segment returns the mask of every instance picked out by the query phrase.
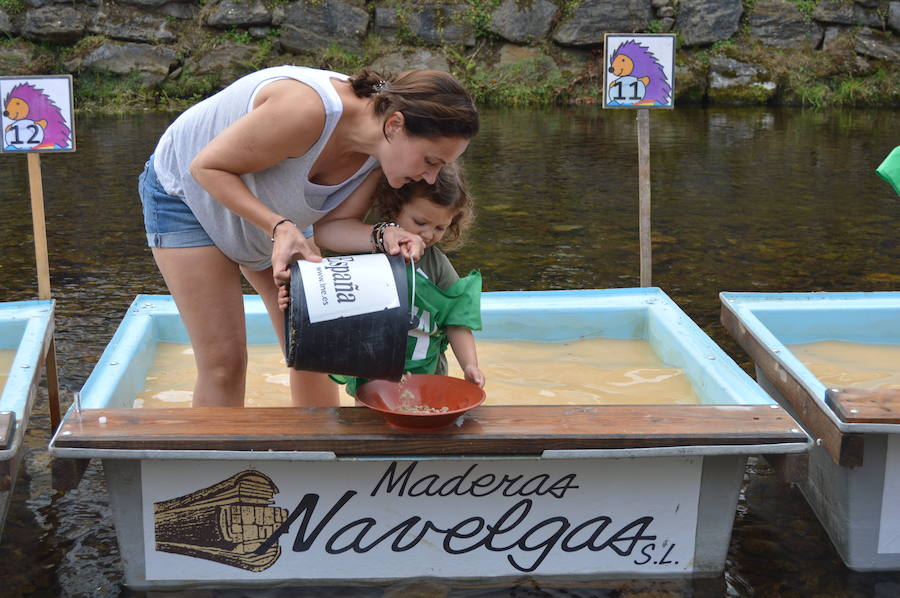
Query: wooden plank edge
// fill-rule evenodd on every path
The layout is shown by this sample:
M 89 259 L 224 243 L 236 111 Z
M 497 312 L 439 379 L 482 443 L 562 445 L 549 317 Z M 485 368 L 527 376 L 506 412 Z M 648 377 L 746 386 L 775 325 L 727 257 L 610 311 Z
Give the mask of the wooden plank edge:
M 198 434 L 192 418 L 209 419 L 209 415 L 199 410 L 128 410 L 129 428 L 116 436 L 115 417 L 122 417 L 122 410 L 84 410 L 85 421 L 97 422 L 100 417 L 108 417 L 111 435 L 101 436 L 81 430 L 82 422 L 64 422 L 63 432 L 54 438 L 54 446 L 61 448 L 131 450 L 211 450 L 260 451 L 265 450 L 328 451 L 343 455 L 372 454 L 539 454 L 546 450 L 571 450 L 625 448 L 649 448 L 703 445 L 747 445 L 807 442 L 808 438 L 781 409 L 775 414 L 770 406 L 755 406 L 752 410 L 774 421 L 788 419 L 785 423 L 767 430 L 745 430 L 711 437 L 708 430 L 692 434 L 668 431 L 655 434 L 647 429 L 645 419 L 638 419 L 642 425 L 632 432 L 620 428 L 614 434 L 608 431 L 593 434 L 582 431 L 569 433 L 552 431 L 532 432 L 525 430 L 510 435 L 508 427 L 501 433 L 490 434 L 490 417 L 473 417 L 458 428 L 427 431 L 402 431 L 384 424 L 378 415 L 362 408 L 352 417 L 342 418 L 349 433 L 341 435 L 329 433 L 268 434 L 250 431 L 237 434 Z M 233 409 L 228 414 L 237 429 L 253 429 L 240 423 L 242 418 L 252 422 L 254 415 L 250 409 Z M 172 419 L 152 421 L 161 414 L 173 418 L 190 433 L 172 432 Z M 300 408 L 285 408 L 278 415 L 284 421 L 291 413 L 302 419 L 304 410 Z M 484 413 L 494 413 L 498 417 L 509 412 L 507 407 L 485 408 Z M 568 411 L 568 405 L 539 410 L 549 413 Z M 327 414 L 329 407 L 318 411 L 319 416 Z M 353 431 L 354 420 L 359 427 L 357 434 Z M 467 433 L 465 424 L 471 424 L 473 430 Z M 333 417 L 340 419 L 340 409 Z
M 744 349 L 759 368 L 765 372 L 767 366 L 777 374 L 767 376 L 772 383 L 789 404 L 793 413 L 803 426 L 826 451 L 836 464 L 851 468 L 863 466 L 863 438 L 861 434 L 842 432 L 824 410 L 820 404 L 809 397 L 805 389 L 791 372 L 783 368 L 779 362 L 769 353 L 758 339 L 748 330 L 727 305 L 723 302 L 720 314 L 720 321 L 729 333 Z
M 826 392 L 826 402 L 840 419 L 847 423 L 861 423 L 900 424 L 900 390 L 893 389 L 873 390 L 854 388 L 828 388 Z M 874 403 L 878 405 L 879 412 L 873 412 L 876 407 L 872 404 L 859 405 L 859 401 Z
M 426 442 L 413 437 L 407 440 L 391 438 L 336 443 L 331 439 L 320 441 L 305 439 L 297 441 L 289 439 L 261 443 L 251 438 L 237 443 L 232 439 L 199 439 L 183 442 L 175 450 L 171 441 L 164 438 L 143 439 L 138 442 L 109 440 L 80 442 L 77 446 L 59 448 L 76 448 L 87 450 L 198 451 L 219 451 L 264 453 L 268 451 L 331 452 L 338 456 L 385 455 L 444 455 L 448 456 L 485 455 L 540 455 L 547 450 L 622 450 L 648 448 L 674 448 L 700 446 L 688 439 L 647 438 L 640 442 L 629 436 L 623 440 L 609 439 L 599 442 L 595 439 L 555 439 L 551 440 L 524 438 L 517 442 L 511 442 L 507 439 L 477 440 L 457 438 L 436 443 L 432 437 Z M 718 443 L 713 446 L 755 446 L 767 444 L 782 444 L 799 440 L 771 439 L 762 442 L 757 438 L 738 438 L 731 441 Z

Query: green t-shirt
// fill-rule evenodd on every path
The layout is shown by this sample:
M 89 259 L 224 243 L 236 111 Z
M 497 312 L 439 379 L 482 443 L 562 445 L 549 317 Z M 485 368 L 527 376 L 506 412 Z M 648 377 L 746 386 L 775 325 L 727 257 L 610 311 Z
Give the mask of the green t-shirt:
M 419 318 L 419 326 L 408 334 L 404 372 L 447 375 L 447 363 L 444 354 L 449 343 L 446 332 L 447 326 L 462 326 L 475 330 L 481 330 L 480 303 L 482 281 L 480 273 L 474 269 L 467 277 L 459 278 L 447 257 L 437 248 L 432 246 L 426 249 L 421 260 L 416 264 L 414 312 Z M 331 376 L 335 381 L 347 384 L 347 393 L 355 397 L 356 389 L 367 380 L 345 376 Z M 411 280 L 408 280 L 408 292 L 411 292 Z

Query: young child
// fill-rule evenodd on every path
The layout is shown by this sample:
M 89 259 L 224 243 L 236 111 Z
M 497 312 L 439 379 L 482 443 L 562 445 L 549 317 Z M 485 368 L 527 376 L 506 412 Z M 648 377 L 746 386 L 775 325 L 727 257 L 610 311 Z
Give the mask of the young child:
M 442 168 L 432 186 L 423 180 L 411 182 L 396 190 L 383 181 L 376 196 L 374 209 L 380 218 L 422 238 L 426 246 L 423 256 L 416 264 L 414 313 L 419 319 L 419 326 L 409 332 L 404 372 L 447 375 L 448 370 L 445 352 L 449 343 L 467 381 L 483 386 L 486 380 L 478 365 L 475 343 L 472 331 L 481 329 L 480 300 L 482 282 L 480 273 L 474 270 L 466 277 L 460 279 L 446 255 L 436 246 L 440 241 L 444 247 L 458 247 L 463 243 L 462 235 L 474 218 L 473 203 L 457 167 L 448 164 Z M 348 395 L 355 396 L 356 388 L 366 380 L 342 376 L 332 376 L 338 382 L 346 382 Z

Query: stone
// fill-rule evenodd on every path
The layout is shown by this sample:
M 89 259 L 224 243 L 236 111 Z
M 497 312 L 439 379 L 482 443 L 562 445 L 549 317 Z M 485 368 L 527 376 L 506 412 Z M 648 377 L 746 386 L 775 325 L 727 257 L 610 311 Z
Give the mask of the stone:
M 889 4 L 887 23 L 890 28 L 896 33 L 900 34 L 900 1 L 891 1 Z
M 524 3 L 519 0 L 504 0 L 492 13 L 490 30 L 508 41 L 520 43 L 539 41 L 546 37 L 560 9 L 553 3 L 548 0 L 534 0 Z
M 846 43 L 852 43 L 851 36 L 852 28 L 848 26 L 833 25 L 825 28 L 822 45 L 822 49 L 825 51 L 837 50 Z
M 763 44 L 781 48 L 796 48 L 809 47 L 816 48 L 822 40 L 823 34 L 823 27 L 810 21 L 803 15 L 795 4 L 786 0 L 759 0 L 755 5 L 749 19 L 749 36 L 760 40 Z
M 590 49 L 572 48 L 556 48 L 554 55 L 555 60 L 560 69 L 572 73 L 579 72 L 598 60 Z
M 165 44 L 175 42 L 177 37 L 170 24 L 166 18 L 145 13 L 141 11 L 110 4 L 107 8 L 112 12 L 100 11 L 96 13 L 90 28 L 97 33 L 113 39 L 136 42 Z
M 321 51 L 333 45 L 352 53 L 361 53 L 362 40 L 368 28 L 369 16 L 367 11 L 356 3 L 343 2 L 338 0 L 325 0 L 317 1 L 301 0 L 290 4 L 285 8 L 283 21 L 280 26 L 281 34 L 279 40 L 284 50 L 288 52 L 297 53 Z
M 67 65 L 74 70 L 83 70 L 87 69 L 102 70 L 121 75 L 127 75 L 135 71 L 139 72 L 143 83 L 149 87 L 157 85 L 163 81 L 178 61 L 175 51 L 165 47 L 139 43 L 109 41 L 103 43 L 75 64 Z
M 501 67 L 509 64 L 513 64 L 525 59 L 536 59 L 545 55 L 539 50 L 531 47 L 512 44 L 503 44 L 500 49 L 497 65 Z
M 900 40 L 895 36 L 887 32 L 866 28 L 862 28 L 856 33 L 855 50 L 858 54 L 879 60 L 894 61 L 900 61 Z
M 675 64 L 675 83 L 673 91 L 676 103 L 681 102 L 701 102 L 707 97 L 709 81 L 709 66 L 707 62 L 695 56 L 686 56 Z
M 861 25 L 878 28 L 882 27 L 882 20 L 876 11 L 865 8 L 855 3 L 847 2 L 843 0 L 821 0 L 813 10 L 812 17 L 815 21 L 847 25 Z
M 192 57 L 186 61 L 182 68 L 181 76 L 188 75 L 195 77 L 214 76 L 218 82 L 218 87 L 223 88 L 240 77 L 256 70 L 256 60 L 259 47 L 255 44 L 225 43 L 202 55 Z
M 267 38 L 271 32 L 273 28 L 266 26 L 252 26 L 247 28 L 247 31 L 253 39 L 261 40 Z
M 22 36 L 33 41 L 70 43 L 78 41 L 84 35 L 87 25 L 87 19 L 83 13 L 69 6 L 48 6 L 48 7 L 27 10 L 22 28 Z
M 279 5 L 272 7 L 272 23 L 271 23 L 273 27 L 278 27 L 284 22 L 285 16 L 285 12 L 284 5 Z
M 656 16 L 659 18 L 671 18 L 675 17 L 676 13 L 675 8 L 671 6 L 664 6 L 656 10 Z
M 183 20 L 189 20 L 194 18 L 199 10 L 199 5 L 195 2 L 190 1 L 186 2 L 176 1 L 164 3 L 151 11 L 160 14 Z
M 405 4 L 401 10 L 394 6 L 378 6 L 375 10 L 374 32 L 391 41 L 400 41 L 404 35 L 411 36 L 428 45 L 455 44 L 462 44 L 470 47 L 475 45 L 474 31 L 467 19 L 467 8 L 461 5 L 435 3 L 431 4 Z
M 653 9 L 657 9 L 661 8 L 665 6 L 671 6 L 670 1 L 671 0 L 651 0 L 651 5 Z
M 56 0 L 25 0 L 25 3 L 30 6 L 35 8 L 39 8 L 50 5 L 56 3 Z
M 171 0 L 118 0 L 120 4 L 125 4 L 143 7 L 160 7 L 168 3 Z
M 675 18 L 671 17 L 664 17 L 659 20 L 659 28 L 660 32 L 665 33 L 669 32 L 673 30 L 675 25 Z
M 709 83 L 708 94 L 711 99 L 719 103 L 752 104 L 764 102 L 773 96 L 777 90 L 776 83 L 768 79 L 768 73 L 760 67 L 721 56 L 715 56 L 709 60 Z
M 7 35 L 11 36 L 16 34 L 17 32 L 12 20 L 5 10 L 0 9 L 0 34 Z
M 4 46 L 2 52 L 0 52 L 0 73 L 9 76 L 40 74 L 46 65 L 41 63 L 37 47 L 25 41 L 18 40 L 9 45 Z
M 681 43 L 686 46 L 707 45 L 730 38 L 738 29 L 740 19 L 743 9 L 741 0 L 681 0 L 679 4 L 679 10 L 674 29 L 680 34 Z
M 588 0 L 577 5 L 570 16 L 562 21 L 552 35 L 552 39 L 561 45 L 576 46 L 598 46 L 603 44 L 604 33 L 622 33 L 646 31 L 654 15 L 651 0 L 619 0 L 612 2 L 605 0 Z
M 25 0 L 25 4 L 31 7 L 37 8 L 60 4 L 75 4 L 75 0 Z M 76 4 L 90 6 L 100 6 L 102 0 L 79 0 Z
M 446 57 L 441 54 L 425 48 L 412 48 L 404 51 L 392 53 L 378 58 L 371 63 L 371 68 L 382 73 L 398 73 L 409 70 L 420 69 L 436 70 L 450 72 L 450 66 Z
M 272 18 L 270 12 L 260 0 L 221 0 L 206 19 L 207 26 L 223 29 L 238 27 L 244 28 L 253 26 L 270 25 Z

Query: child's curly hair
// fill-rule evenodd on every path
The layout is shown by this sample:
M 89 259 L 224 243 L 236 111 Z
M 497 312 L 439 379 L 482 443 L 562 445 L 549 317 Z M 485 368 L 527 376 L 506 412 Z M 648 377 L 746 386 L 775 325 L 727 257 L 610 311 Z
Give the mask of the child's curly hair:
M 448 250 L 457 249 L 464 244 L 464 232 L 475 222 L 474 202 L 466 187 L 461 170 L 457 165 L 445 165 L 439 172 L 433 185 L 423 180 L 410 182 L 398 189 L 391 188 L 386 180 L 382 179 L 375 201 L 375 210 L 380 220 L 393 221 L 397 219 L 403 206 L 417 197 L 422 197 L 436 204 L 457 210 L 440 243 L 443 249 Z

